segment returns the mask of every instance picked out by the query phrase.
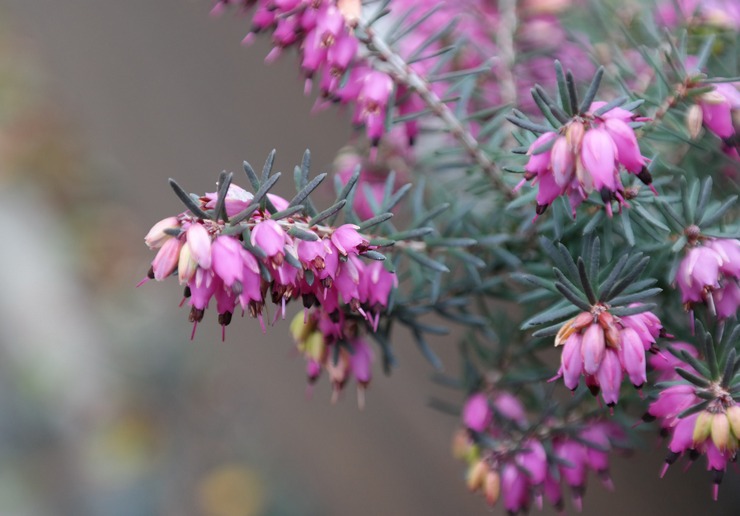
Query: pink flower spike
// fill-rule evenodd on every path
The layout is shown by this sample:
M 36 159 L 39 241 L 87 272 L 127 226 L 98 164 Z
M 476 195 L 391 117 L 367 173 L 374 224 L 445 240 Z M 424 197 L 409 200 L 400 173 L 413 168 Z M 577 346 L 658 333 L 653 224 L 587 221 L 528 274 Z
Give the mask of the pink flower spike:
M 198 223 L 192 223 L 188 229 L 186 234 L 187 238 L 187 242 L 192 256 L 201 268 L 206 269 L 210 269 L 211 265 L 211 239 L 209 234 L 205 227 Z

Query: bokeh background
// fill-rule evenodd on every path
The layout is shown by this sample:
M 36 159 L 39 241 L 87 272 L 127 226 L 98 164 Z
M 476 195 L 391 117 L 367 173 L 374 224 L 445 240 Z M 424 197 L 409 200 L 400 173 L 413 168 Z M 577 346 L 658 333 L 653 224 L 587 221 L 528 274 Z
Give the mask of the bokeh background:
M 173 176 L 191 192 L 212 191 L 221 169 L 238 171 L 244 158 L 259 166 L 271 148 L 278 148 L 276 169 L 291 171 L 307 147 L 312 150 L 314 173 L 329 169 L 334 155 L 350 136 L 347 116 L 335 110 L 310 115 L 313 99 L 303 97 L 294 56 L 288 55 L 269 67 L 262 62 L 270 47 L 263 40 L 247 50 L 239 45 L 249 21 L 233 17 L 209 18 L 209 0 L 0 0 L 0 515 L 193 515 L 216 516 L 279 515 L 447 515 L 490 513 L 481 498 L 465 492 L 463 465 L 451 457 L 449 442 L 458 421 L 427 406 L 431 396 L 459 404 L 462 394 L 431 384 L 429 366 L 402 332 L 396 338 L 399 366 L 390 377 L 375 376 L 364 411 L 359 411 L 350 388 L 338 405 L 329 404 L 330 388 L 324 380 L 307 400 L 303 361 L 294 354 L 286 325 L 271 327 L 265 337 L 252 319 L 235 319 L 221 343 L 219 327 L 210 313 L 191 342 L 186 310 L 176 308 L 181 295 L 176 281 L 133 288 L 145 274 L 152 256 L 142 241 L 152 222 L 182 210 L 166 181 Z M 615 493 L 608 493 L 592 478 L 585 504 L 585 514 L 740 514 L 738 476 L 731 471 L 722 488 L 720 503 L 710 503 L 709 479 L 700 462 L 685 476 L 674 467 L 663 482 L 656 479 L 664 453 L 648 430 L 645 448 L 635 460 L 614 458 Z M 455 372 L 455 340 L 451 337 L 434 343 L 449 370 Z M 277 189 L 289 195 L 287 181 Z

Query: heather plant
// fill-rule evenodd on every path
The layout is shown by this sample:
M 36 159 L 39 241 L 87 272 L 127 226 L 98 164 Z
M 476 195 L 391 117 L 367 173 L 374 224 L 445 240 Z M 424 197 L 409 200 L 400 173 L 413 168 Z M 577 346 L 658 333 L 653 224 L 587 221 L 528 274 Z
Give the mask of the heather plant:
M 547 501 L 562 510 L 566 487 L 579 510 L 590 470 L 610 489 L 609 462 L 612 452 L 633 450 L 649 436 L 647 422 L 668 439 L 667 466 L 685 454 L 691 461 L 703 455 L 712 474 L 715 499 L 728 462 L 735 460 L 740 436 L 740 331 L 735 322 L 740 304 L 740 248 L 736 203 L 740 168 L 740 90 L 738 39 L 740 15 L 735 2 L 626 2 L 521 0 L 434 2 L 335 0 L 218 0 L 212 13 L 246 15 L 245 44 L 260 36 L 272 39 L 268 63 L 295 49 L 305 94 L 316 93 L 316 109 L 346 108 L 356 132 L 337 157 L 333 179 L 335 200 L 326 203 L 325 173 L 313 175 L 308 150 L 292 174 L 297 193 L 289 200 L 270 192 L 282 174 L 273 171 L 274 150 L 259 174 L 245 161 L 243 175 L 223 172 L 213 193 L 190 194 L 172 178 L 170 184 L 186 210 L 157 222 L 144 241 L 157 252 L 145 281 L 178 278 L 194 331 L 213 306 L 223 332 L 235 314 L 250 314 L 267 331 L 290 331 L 305 362 L 309 384 L 328 377 L 335 401 L 353 379 L 361 407 L 375 368 L 392 370 L 399 326 L 406 328 L 425 359 L 440 371 L 433 379 L 461 391 L 460 406 L 433 405 L 461 416 L 460 430 L 453 438 L 454 453 L 466 463 L 468 487 L 515 514 Z M 446 374 L 428 341 L 429 335 L 445 335 L 452 326 L 459 329 L 460 374 Z M 290 304 L 303 308 L 285 324 Z

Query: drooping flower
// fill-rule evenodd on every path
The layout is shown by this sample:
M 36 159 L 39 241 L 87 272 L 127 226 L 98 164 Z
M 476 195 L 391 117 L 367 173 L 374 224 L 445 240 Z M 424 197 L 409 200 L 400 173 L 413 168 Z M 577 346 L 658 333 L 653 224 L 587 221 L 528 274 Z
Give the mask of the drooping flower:
M 563 324 L 555 340 L 555 346 L 562 346 L 561 365 L 556 378 L 562 377 L 567 388 L 574 390 L 579 386 L 581 376 L 585 376 L 587 384 L 595 395 L 600 391 L 606 404 L 612 406 L 618 402 L 621 385 L 625 373 L 634 387 L 640 389 L 647 380 L 646 371 L 646 352 L 653 349 L 662 327 L 657 317 L 649 311 L 629 316 L 617 317 L 611 315 L 605 307 L 598 305 L 593 312 L 584 312 Z
M 682 296 L 682 301 L 689 308 L 695 303 L 709 303 L 719 318 L 726 318 L 734 316 L 740 306 L 740 292 L 738 288 L 740 277 L 740 240 L 702 237 L 704 238 L 694 246 L 689 247 L 678 268 L 676 276 L 676 281 Z
M 611 203 L 613 199 L 626 206 L 625 190 L 620 176 L 621 167 L 651 187 L 652 180 L 646 166 L 647 160 L 641 153 L 634 130 L 628 123 L 638 119 L 637 115 L 618 107 L 602 112 L 605 102 L 594 102 L 588 111 L 571 119 L 557 131 L 544 132 L 528 148 L 529 159 L 525 167 L 525 178 L 516 188 L 521 187 L 527 180 L 538 186 L 536 213 L 541 214 L 560 195 L 568 195 L 574 215 L 576 207 L 594 191 L 599 192 L 608 214 L 612 213 Z

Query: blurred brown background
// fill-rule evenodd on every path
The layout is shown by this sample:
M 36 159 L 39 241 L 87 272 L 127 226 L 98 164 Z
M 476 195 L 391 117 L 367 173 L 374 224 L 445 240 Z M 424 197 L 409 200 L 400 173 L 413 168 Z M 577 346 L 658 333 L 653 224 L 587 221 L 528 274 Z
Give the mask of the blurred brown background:
M 451 458 L 449 442 L 457 420 L 426 407 L 430 394 L 458 402 L 460 397 L 429 383 L 430 368 L 402 333 L 395 340 L 400 365 L 391 377 L 375 376 L 364 412 L 358 411 L 351 387 L 337 406 L 330 406 L 327 381 L 319 383 L 311 400 L 306 400 L 302 359 L 294 355 L 286 325 L 278 325 L 263 336 L 254 320 L 234 320 L 223 344 L 211 313 L 191 342 L 186 310 L 177 308 L 181 289 L 173 282 L 132 288 L 145 273 L 151 258 L 142 238 L 153 222 L 182 209 L 165 181 L 173 176 L 191 192 L 212 191 L 220 169 L 239 171 L 243 158 L 259 166 L 271 148 L 278 148 L 276 169 L 290 172 L 306 147 L 313 151 L 314 174 L 329 168 L 334 153 L 347 141 L 349 124 L 335 109 L 311 117 L 312 99 L 305 98 L 292 54 L 267 67 L 262 60 L 270 48 L 263 39 L 250 49 L 240 47 L 249 19 L 208 17 L 208 0 L 0 0 L 0 373 L 0 515 L 190 515 L 237 516 L 254 514 L 409 515 L 488 514 L 484 500 L 465 491 L 462 465 Z M 664 481 L 656 481 L 664 450 L 652 448 L 653 435 L 645 434 L 653 453 L 642 453 L 639 460 L 615 460 L 616 493 L 609 494 L 593 478 L 585 501 L 585 514 L 740 514 L 737 474 L 726 477 L 719 503 L 710 503 L 710 481 L 700 462 L 685 476 L 675 467 Z M 454 373 L 454 339 L 440 340 L 436 347 Z M 278 188 L 288 195 L 288 180 Z

